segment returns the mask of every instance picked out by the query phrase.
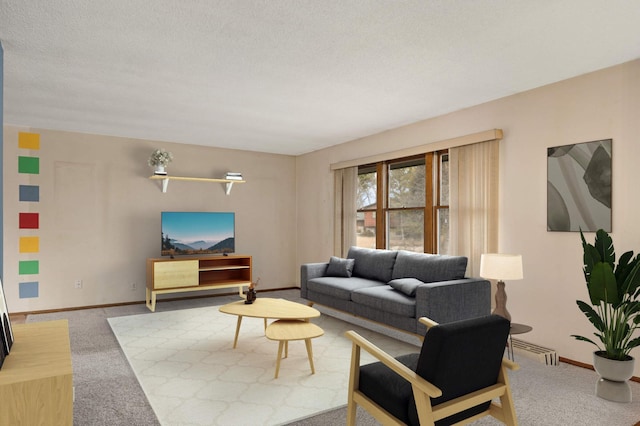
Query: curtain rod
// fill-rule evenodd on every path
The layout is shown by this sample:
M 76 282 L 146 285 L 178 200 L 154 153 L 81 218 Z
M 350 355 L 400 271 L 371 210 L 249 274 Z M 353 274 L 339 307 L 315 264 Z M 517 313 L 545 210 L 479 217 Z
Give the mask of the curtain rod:
M 450 139 L 434 142 L 390 152 L 378 154 L 371 156 L 334 163 L 330 165 L 332 171 L 340 169 L 368 164 L 426 153 L 466 145 L 494 140 L 499 140 L 503 138 L 503 133 L 502 129 L 492 129 L 485 131 L 479 132 Z

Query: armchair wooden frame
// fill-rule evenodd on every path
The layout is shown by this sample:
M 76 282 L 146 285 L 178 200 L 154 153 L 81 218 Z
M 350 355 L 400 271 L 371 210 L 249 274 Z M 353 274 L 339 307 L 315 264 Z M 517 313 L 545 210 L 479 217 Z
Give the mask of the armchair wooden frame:
M 348 331 L 344 334 L 353 342 L 352 349 L 348 395 L 347 426 L 355 426 L 357 404 L 369 412 L 375 419 L 384 425 L 404 425 L 404 424 L 362 393 L 359 389 L 359 376 L 361 347 L 407 381 L 411 383 L 416 404 L 419 420 L 421 426 L 430 426 L 439 420 L 496 398 L 500 398 L 500 403 L 492 402 L 488 410 L 466 419 L 457 425 L 467 424 L 489 414 L 507 425 L 517 426 L 517 420 L 507 370 L 519 370 L 519 365 L 507 359 L 503 359 L 499 374 L 498 380 L 496 384 L 480 390 L 434 406 L 431 405 L 430 398 L 436 398 L 442 395 L 442 391 L 369 341 L 353 331 Z M 419 321 L 430 328 L 438 324 L 428 318 L 422 317 Z

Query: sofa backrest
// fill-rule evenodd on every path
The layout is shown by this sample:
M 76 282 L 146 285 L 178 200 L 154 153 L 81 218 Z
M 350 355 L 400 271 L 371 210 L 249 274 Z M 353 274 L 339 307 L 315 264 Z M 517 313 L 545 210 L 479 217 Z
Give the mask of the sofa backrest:
M 395 262 L 397 251 L 375 249 L 371 249 L 353 246 L 349 250 L 347 257 L 355 260 L 352 276 L 380 281 L 386 283 L 391 280 Z
M 464 278 L 468 261 L 467 257 L 461 256 L 438 255 L 412 252 L 400 250 L 397 255 L 393 269 L 392 275 L 392 279 L 407 278 L 415 278 L 426 283 L 443 281 L 460 279 Z

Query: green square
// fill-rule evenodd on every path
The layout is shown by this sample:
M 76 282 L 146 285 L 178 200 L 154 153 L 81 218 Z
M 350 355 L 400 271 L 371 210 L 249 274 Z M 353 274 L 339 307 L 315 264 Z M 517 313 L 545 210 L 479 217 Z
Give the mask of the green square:
M 19 261 L 19 275 L 23 275 L 38 274 L 39 272 L 39 261 L 37 260 L 31 260 L 27 261 Z
M 35 157 L 19 156 L 18 158 L 19 162 L 18 167 L 18 172 L 28 174 L 39 174 L 39 157 Z

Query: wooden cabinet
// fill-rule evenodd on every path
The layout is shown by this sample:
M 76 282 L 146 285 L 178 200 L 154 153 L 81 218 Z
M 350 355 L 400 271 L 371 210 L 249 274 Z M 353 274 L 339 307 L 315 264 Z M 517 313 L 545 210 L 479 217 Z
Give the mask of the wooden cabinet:
M 67 320 L 52 321 L 13 325 L 14 344 L 0 371 L 0 425 L 73 425 L 73 388 L 70 344 Z
M 241 296 L 243 292 L 243 287 L 251 285 L 252 277 L 252 256 L 235 255 L 200 258 L 180 258 L 176 259 L 164 258 L 151 258 L 147 260 L 146 306 L 151 310 L 155 312 L 156 296 L 160 294 L 207 290 L 236 287 Z

